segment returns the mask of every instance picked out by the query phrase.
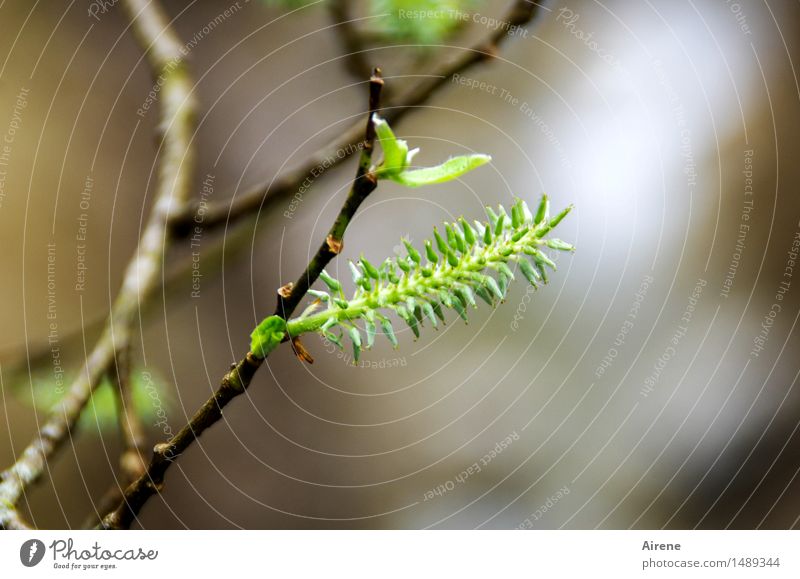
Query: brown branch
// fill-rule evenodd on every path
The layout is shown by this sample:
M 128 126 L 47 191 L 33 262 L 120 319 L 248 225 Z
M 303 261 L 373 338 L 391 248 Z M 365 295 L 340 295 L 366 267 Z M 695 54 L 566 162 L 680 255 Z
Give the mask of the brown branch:
M 334 29 L 345 53 L 344 58 L 345 67 L 352 76 L 357 79 L 363 79 L 369 75 L 372 67 L 368 62 L 366 48 L 360 33 L 351 14 L 352 0 L 328 0 L 327 5 L 330 16 L 335 25 Z
M 122 443 L 122 450 L 119 461 L 119 476 L 101 498 L 93 514 L 88 517 L 84 524 L 84 529 L 93 527 L 120 502 L 125 488 L 145 472 L 146 438 L 143 426 L 136 409 L 130 377 L 130 347 L 119 352 L 112 376 L 117 407 L 118 426 Z
M 344 132 L 339 138 L 308 157 L 303 165 L 282 175 L 276 179 L 256 186 L 228 200 L 209 203 L 204 209 L 204 230 L 208 231 L 218 225 L 230 225 L 245 216 L 252 215 L 269 208 L 280 200 L 295 193 L 308 177 L 318 178 L 321 174 L 350 156 L 355 151 L 363 133 L 360 121 Z M 474 65 L 493 58 L 497 55 L 499 47 L 508 35 L 508 31 L 525 25 L 537 14 L 539 5 L 529 0 L 515 0 L 505 16 L 508 26 L 498 28 L 471 48 L 465 49 L 453 59 L 443 64 L 383 107 L 384 115 L 390 123 L 395 123 L 431 98 L 437 91 L 450 82 L 454 74 L 460 74 Z M 175 216 L 173 224 L 178 234 L 186 235 L 191 231 L 192 221 L 198 207 L 194 206 Z
M 350 156 L 357 148 L 357 144 L 363 136 L 363 127 L 360 121 L 333 142 L 309 156 L 301 167 L 283 174 L 273 182 L 259 185 L 227 201 L 211 202 L 204 210 L 203 232 L 212 232 L 215 227 L 227 224 L 235 224 L 247 217 L 253 218 L 260 210 L 268 210 L 287 196 L 293 194 L 314 170 L 317 177 Z M 478 63 L 493 57 L 506 35 L 506 28 L 501 28 L 471 48 L 460 54 L 457 58 L 442 65 L 435 71 L 384 107 L 384 114 L 391 123 L 396 122 L 428 100 L 457 74 Z M 507 14 L 506 19 L 510 25 L 522 26 L 531 20 L 540 6 L 524 0 L 517 0 Z M 188 235 L 193 229 L 198 206 L 190 205 L 183 211 L 176 214 L 172 220 L 173 233 L 179 236 Z M 191 272 L 191 262 L 188 258 L 176 274 L 169 277 L 165 286 L 170 287 L 182 279 L 185 272 Z M 50 346 L 45 343 L 35 348 L 35 359 L 49 362 Z M 3 351 L 0 357 L 13 365 L 15 355 Z M 230 245 L 230 231 L 227 230 L 225 244 Z M 83 332 L 76 332 L 75 337 L 80 338 Z M 217 244 L 222 246 L 222 239 Z
M 168 222 L 171 215 L 185 211 L 191 185 L 190 179 L 194 157 L 191 143 L 194 129 L 194 105 L 192 97 L 192 83 L 183 58 L 183 47 L 170 28 L 168 16 L 154 0 L 124 0 L 123 5 L 129 16 L 134 34 L 146 52 L 151 69 L 162 82 L 160 113 L 160 127 L 163 133 L 159 154 L 159 167 L 154 204 L 136 250 L 126 269 L 122 286 L 113 304 L 105 330 L 87 359 L 81 373 L 41 427 L 38 435 L 21 454 L 16 463 L 0 475 L 0 527 L 11 525 L 18 517 L 14 508 L 30 485 L 40 478 L 48 466 L 48 461 L 68 437 L 93 391 L 112 367 L 119 352 L 128 348 L 140 303 L 148 299 L 157 287 L 169 236 Z
M 275 314 L 286 319 L 290 317 L 310 287 L 315 282 L 326 265 L 342 251 L 344 233 L 354 215 L 361 204 L 377 186 L 377 180 L 370 170 L 375 138 L 374 115 L 379 106 L 381 92 L 383 85 L 379 69 L 375 69 L 369 83 L 369 107 L 368 118 L 357 171 L 356 175 L 346 200 L 328 234 L 314 256 L 296 282 L 279 290 Z
M 166 473 L 171 465 L 205 430 L 222 419 L 222 409 L 236 397 L 245 392 L 250 385 L 253 377 L 264 360 L 249 352 L 242 360 L 232 366 L 229 372 L 224 376 L 218 389 L 204 404 L 178 433 L 168 441 L 155 446 L 152 458 L 146 472 L 132 483 L 125 491 L 121 504 L 105 517 L 97 528 L 109 530 L 128 529 L 149 499 L 162 491 Z M 383 81 L 377 68 L 370 79 L 369 108 L 359 165 L 348 196 L 326 239 L 303 273 L 295 284 L 288 284 L 278 291 L 277 315 L 289 317 L 326 264 L 341 251 L 344 234 L 358 206 L 375 188 L 377 183 L 371 171 L 371 160 L 375 140 L 374 115 L 378 108 Z
M 191 420 L 168 442 L 158 444 L 154 447 L 152 458 L 144 474 L 138 478 L 125 490 L 123 499 L 113 511 L 108 514 L 97 528 L 102 529 L 124 529 L 130 526 L 148 499 L 162 490 L 166 473 L 173 461 L 177 458 L 209 427 L 221 419 L 223 408 L 233 399 L 244 392 L 250 384 L 255 373 L 264 361 L 249 353 L 241 361 L 234 365 L 224 377 L 219 388 L 195 414 Z

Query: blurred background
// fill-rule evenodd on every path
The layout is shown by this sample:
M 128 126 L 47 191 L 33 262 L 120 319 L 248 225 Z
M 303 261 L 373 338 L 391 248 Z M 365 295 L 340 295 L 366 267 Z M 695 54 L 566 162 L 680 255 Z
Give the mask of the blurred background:
M 494 162 L 456 182 L 416 190 L 382 182 L 349 228 L 344 253 L 332 269 L 349 282 L 345 258 L 384 259 L 405 235 L 419 246 L 441 220 L 481 216 L 484 204 L 509 204 L 516 194 L 534 204 L 547 191 L 555 209 L 576 204 L 558 235 L 579 247 L 575 254 L 561 254 L 550 284 L 536 292 L 514 283 L 504 306 L 474 310 L 468 325 L 455 319 L 437 332 L 427 327 L 418 341 L 403 330 L 397 351 L 380 339 L 359 364 L 312 335 L 304 341 L 316 363 L 302 365 L 285 346 L 271 356 L 251 387 L 169 472 L 165 491 L 145 507 L 138 525 L 153 528 L 791 528 L 800 520 L 798 351 L 800 208 L 800 88 L 794 62 L 800 55 L 800 5 L 790 2 L 740 3 L 720 0 L 545 2 L 531 26 L 515 32 L 494 60 L 470 69 L 393 128 L 423 152 L 414 160 L 427 165 L 466 151 L 490 153 Z M 100 330 L 152 202 L 158 98 L 147 107 L 154 81 L 118 5 L 14 0 L 0 5 L 0 228 L 1 404 L 0 462 L 6 467 L 30 440 L 62 384 L 76 375 Z M 292 167 L 363 115 L 367 85 L 351 73 L 339 33 L 322 1 L 295 10 L 266 1 L 163 1 L 187 47 L 199 105 L 196 189 L 221 202 Z M 209 395 L 228 366 L 246 351 L 251 328 L 274 309 L 275 288 L 297 277 L 337 213 L 356 165 L 351 159 L 315 181 L 308 191 L 276 201 L 254 221 L 180 243 L 166 258 L 171 267 L 198 254 L 195 280 L 186 269 L 144 309 L 133 353 L 133 370 L 151 443 L 178 429 Z M 25 514 L 40 527 L 78 527 L 114 479 L 121 444 L 99 396 L 40 483 L 26 496 Z M 429 39 L 411 32 L 370 42 L 365 62 L 382 66 L 388 89 L 399 91 L 492 32 L 510 3 L 474 1 L 466 8 L 473 17 Z M 356 1 L 351 14 L 364 37 L 382 32 L 385 16 Z

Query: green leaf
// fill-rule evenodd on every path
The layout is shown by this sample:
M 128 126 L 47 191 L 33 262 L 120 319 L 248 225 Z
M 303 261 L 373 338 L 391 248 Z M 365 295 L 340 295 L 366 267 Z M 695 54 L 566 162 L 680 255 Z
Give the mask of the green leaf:
M 391 176 L 392 180 L 408 187 L 416 187 L 447 182 L 457 178 L 464 174 L 489 162 L 492 157 L 482 154 L 469 155 L 454 157 L 437 166 L 411 170 L 406 170 Z
M 404 170 L 408 163 L 409 150 L 406 141 L 397 139 L 393 131 L 386 120 L 376 115 L 373 120 L 378 140 L 383 152 L 383 161 L 377 172 L 378 177 L 392 178 Z

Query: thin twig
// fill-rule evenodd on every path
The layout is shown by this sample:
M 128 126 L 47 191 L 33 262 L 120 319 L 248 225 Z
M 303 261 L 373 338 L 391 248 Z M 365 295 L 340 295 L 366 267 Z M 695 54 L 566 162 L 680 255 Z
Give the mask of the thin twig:
M 125 490 L 123 499 L 117 508 L 106 516 L 97 528 L 111 530 L 128 529 L 149 499 L 163 489 L 166 472 L 170 466 L 204 431 L 221 419 L 223 408 L 248 388 L 254 375 L 264 360 L 248 352 L 244 358 L 232 367 L 222 380 L 219 388 L 194 415 L 190 421 L 169 441 L 156 445 L 147 471 Z M 348 196 L 326 239 L 296 284 L 288 284 L 278 291 L 277 315 L 289 317 L 326 264 L 341 251 L 344 234 L 358 206 L 375 189 L 377 182 L 370 170 L 375 138 L 374 115 L 378 108 L 383 83 L 377 68 L 370 79 L 369 109 L 359 165 Z
M 148 299 L 158 286 L 169 236 L 168 220 L 174 213 L 184 211 L 190 191 L 194 155 L 191 143 L 194 130 L 194 106 L 191 80 L 183 58 L 183 47 L 169 26 L 169 18 L 157 2 L 148 0 L 124 0 L 123 4 L 131 20 L 135 36 L 146 51 L 150 67 L 161 82 L 160 125 L 163 135 L 159 155 L 159 168 L 154 205 L 133 257 L 127 267 L 122 286 L 113 304 L 106 328 L 86 361 L 81 373 L 41 427 L 38 435 L 21 454 L 16 463 L 0 475 L 0 528 L 12 525 L 19 518 L 14 509 L 28 487 L 44 474 L 48 460 L 65 441 L 95 389 L 113 366 L 118 353 L 129 346 L 140 303 Z
M 344 58 L 344 64 L 350 74 L 357 79 L 362 79 L 368 76 L 372 68 L 368 61 L 364 43 L 361 35 L 351 15 L 352 0 L 328 0 L 327 5 L 330 16 L 335 25 L 334 29 L 345 53 Z
M 356 176 L 343 206 L 327 236 L 303 272 L 295 283 L 285 286 L 278 291 L 278 299 L 275 314 L 286 319 L 290 317 L 310 287 L 318 278 L 324 267 L 343 250 L 343 235 L 351 220 L 360 205 L 377 186 L 377 179 L 370 171 L 375 138 L 374 115 L 379 106 L 380 96 L 384 83 L 379 75 L 380 71 L 376 68 L 369 83 L 369 113 Z
M 204 231 L 209 231 L 216 226 L 232 224 L 243 217 L 267 211 L 280 200 L 295 193 L 304 181 L 310 177 L 316 178 L 351 155 L 362 137 L 362 129 L 360 121 L 347 130 L 338 138 L 307 158 L 303 165 L 265 183 L 260 184 L 228 200 L 211 202 L 204 206 Z M 495 57 L 508 32 L 529 22 L 538 12 L 539 4 L 526 0 L 516 0 L 504 17 L 509 26 L 500 27 L 472 47 L 460 52 L 453 60 L 446 62 L 396 98 L 383 106 L 384 115 L 390 123 L 395 123 L 428 100 L 457 74 L 461 74 L 472 66 Z M 186 235 L 190 232 L 197 207 L 193 206 L 176 216 L 173 222 L 177 234 Z
M 218 390 L 204 404 L 178 433 L 167 442 L 158 444 L 153 448 L 153 455 L 145 473 L 137 479 L 125 490 L 123 499 L 113 511 L 108 514 L 97 528 L 102 529 L 126 529 L 131 525 L 148 499 L 162 490 L 166 472 L 173 462 L 209 427 L 219 421 L 222 416 L 222 409 L 232 400 L 246 390 L 263 360 L 248 353 L 243 360 L 234 365 L 224 377 Z
M 125 488 L 145 472 L 146 440 L 144 429 L 136 408 L 130 376 L 130 347 L 119 352 L 112 376 L 117 407 L 117 418 L 122 446 L 119 462 L 119 476 L 101 498 L 94 510 L 84 523 L 84 528 L 90 528 L 94 526 L 119 503 Z

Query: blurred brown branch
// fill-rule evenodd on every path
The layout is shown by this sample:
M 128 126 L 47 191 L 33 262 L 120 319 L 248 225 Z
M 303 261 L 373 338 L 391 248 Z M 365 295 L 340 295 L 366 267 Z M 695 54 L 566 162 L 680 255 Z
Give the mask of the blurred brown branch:
M 104 331 L 85 363 L 83 370 L 42 426 L 38 434 L 12 466 L 0 475 L 0 528 L 16 527 L 20 520 L 15 507 L 26 491 L 48 468 L 48 461 L 64 442 L 96 388 L 117 362 L 119 353 L 128 349 L 140 305 L 150 297 L 158 287 L 166 250 L 170 237 L 167 225 L 170 215 L 184 210 L 191 188 L 191 176 L 194 158 L 191 138 L 194 131 L 194 103 L 192 95 L 192 82 L 184 61 L 182 45 L 170 28 L 168 17 L 158 3 L 145 0 L 124 0 L 122 4 L 129 16 L 134 34 L 146 53 L 151 69 L 163 82 L 160 110 L 160 125 L 163 135 L 159 152 L 159 168 L 154 205 L 135 252 L 127 267 L 122 286 L 115 300 Z
M 331 19 L 335 25 L 334 29 L 345 53 L 344 58 L 345 67 L 352 76 L 357 79 L 367 78 L 372 68 L 369 63 L 365 45 L 356 24 L 357 20 L 352 17 L 351 11 L 352 3 L 347 0 L 328 0 L 327 5 Z
M 123 449 L 119 459 L 119 476 L 101 498 L 93 514 L 88 517 L 83 526 L 87 528 L 93 527 L 118 504 L 123 495 L 124 489 L 145 472 L 146 466 L 144 457 L 147 453 L 145 431 L 137 411 L 133 395 L 133 386 L 130 381 L 130 347 L 119 353 L 113 374 L 115 390 L 118 422 Z

